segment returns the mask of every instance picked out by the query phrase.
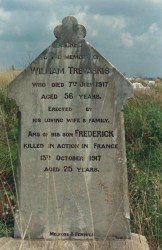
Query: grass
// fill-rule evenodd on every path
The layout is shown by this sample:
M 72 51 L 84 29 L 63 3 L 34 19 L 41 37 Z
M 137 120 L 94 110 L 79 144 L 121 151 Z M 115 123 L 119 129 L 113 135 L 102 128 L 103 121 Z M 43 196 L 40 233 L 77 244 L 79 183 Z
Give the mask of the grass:
M 124 109 L 126 140 L 127 159 L 128 165 L 129 191 L 130 202 L 131 222 L 131 231 L 146 236 L 150 246 L 150 250 L 162 249 L 162 84 L 159 80 L 157 87 L 153 87 L 149 90 L 145 91 L 136 91 L 134 99 L 129 100 L 125 105 Z M 13 217 L 16 207 L 15 188 L 13 174 L 16 168 L 18 127 L 17 120 L 17 108 L 15 102 L 7 98 L 6 89 L 7 84 L 20 72 L 15 70 L 0 71 L 0 142 L 1 146 L 0 157 L 1 158 L 0 165 L 0 237 L 13 235 Z
M 14 211 L 16 207 L 15 200 L 15 187 L 13 179 L 13 172 L 16 166 L 17 153 L 17 149 L 16 147 L 18 130 L 17 121 L 17 107 L 14 101 L 8 99 L 6 91 L 7 83 L 14 79 L 19 72 L 15 70 L 4 70 L 0 72 L 0 149 L 1 147 L 0 154 L 0 212 L 0 237 L 4 235 L 13 235 L 13 224 L 14 222 L 13 217 Z
M 124 110 L 125 118 L 126 146 L 127 154 L 129 186 L 129 190 L 131 214 L 131 221 L 132 231 L 146 236 L 152 250 L 162 249 L 162 93 L 161 89 L 154 88 L 148 91 L 137 91 L 134 98 L 127 103 Z

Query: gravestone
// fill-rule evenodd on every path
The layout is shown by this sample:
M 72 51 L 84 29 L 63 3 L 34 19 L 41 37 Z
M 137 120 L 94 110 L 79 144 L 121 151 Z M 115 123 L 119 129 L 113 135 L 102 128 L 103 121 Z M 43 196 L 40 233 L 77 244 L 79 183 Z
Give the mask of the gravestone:
M 86 35 L 86 29 L 77 22 L 76 18 L 70 16 L 63 19 L 62 25 L 57 26 L 54 30 L 56 40 L 44 51 L 14 80 L 10 84 L 8 90 L 8 96 L 16 101 L 20 111 L 19 120 L 19 148 L 18 152 L 19 162 L 17 169 L 17 211 L 15 215 L 15 226 L 14 233 L 15 237 L 39 239 L 96 239 L 100 240 L 113 239 L 130 239 L 128 190 L 124 132 L 124 126 L 122 108 L 125 101 L 132 96 L 132 87 L 128 80 L 109 62 L 101 55 L 84 39 Z

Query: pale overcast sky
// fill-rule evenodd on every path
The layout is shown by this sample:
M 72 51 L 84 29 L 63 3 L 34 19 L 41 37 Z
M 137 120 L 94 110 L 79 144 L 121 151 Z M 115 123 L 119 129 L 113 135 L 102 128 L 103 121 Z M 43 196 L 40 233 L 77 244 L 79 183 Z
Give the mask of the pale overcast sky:
M 86 27 L 87 33 L 86 40 L 97 50 L 123 73 L 125 72 L 128 76 L 135 75 L 140 75 L 150 77 L 162 76 L 162 0 L 72 0 L 0 0 L 0 67 L 9 67 L 13 65 L 16 67 L 23 67 L 38 55 L 52 43 L 55 39 L 53 32 L 54 27 L 62 22 L 63 18 L 68 15 L 74 15 L 78 20 L 78 22 Z

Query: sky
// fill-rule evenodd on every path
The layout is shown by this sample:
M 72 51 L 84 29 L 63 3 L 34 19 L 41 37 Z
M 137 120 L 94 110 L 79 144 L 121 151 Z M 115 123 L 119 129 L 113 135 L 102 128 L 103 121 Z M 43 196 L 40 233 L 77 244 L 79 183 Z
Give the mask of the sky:
M 162 0 L 72 0 L 0 0 L 0 69 L 13 66 L 17 68 L 23 68 L 33 60 L 55 40 L 53 32 L 54 28 L 59 24 L 61 24 L 62 20 L 65 16 L 72 15 L 76 17 L 79 23 L 85 26 L 87 31 L 86 40 L 101 54 L 123 73 L 127 76 L 162 77 Z

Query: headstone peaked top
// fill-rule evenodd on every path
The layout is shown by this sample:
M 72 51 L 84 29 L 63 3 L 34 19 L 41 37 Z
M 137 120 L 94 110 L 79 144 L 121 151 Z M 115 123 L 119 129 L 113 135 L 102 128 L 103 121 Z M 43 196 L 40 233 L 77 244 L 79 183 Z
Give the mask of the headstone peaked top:
M 123 114 L 121 110 L 124 102 L 132 96 L 132 87 L 128 80 L 92 47 L 84 39 L 87 29 L 78 23 L 75 17 L 69 16 L 64 18 L 62 24 L 55 28 L 54 33 L 57 39 L 44 51 L 14 80 L 10 84 L 8 90 L 9 98 L 15 99 L 21 113 L 20 119 L 19 142 L 19 164 L 17 170 L 18 209 L 15 215 L 15 237 L 43 238 L 48 239 L 91 239 L 130 238 L 128 190 L 124 132 Z

